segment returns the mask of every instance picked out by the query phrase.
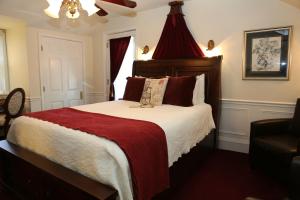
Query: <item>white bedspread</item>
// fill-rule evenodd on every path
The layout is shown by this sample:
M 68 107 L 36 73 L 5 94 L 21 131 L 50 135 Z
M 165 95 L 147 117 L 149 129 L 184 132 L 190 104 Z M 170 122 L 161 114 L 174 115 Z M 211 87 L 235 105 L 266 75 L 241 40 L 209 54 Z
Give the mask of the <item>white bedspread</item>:
M 55 124 L 23 116 L 15 120 L 10 129 L 7 140 L 43 156 L 53 161 L 93 179 L 110 186 L 118 190 L 120 200 L 129 200 L 133 198 L 130 169 L 126 156 L 123 152 L 114 142 L 89 134 L 83 132 L 65 128 Z M 207 135 L 215 127 L 211 112 L 211 107 L 206 104 L 202 104 L 191 107 L 183 107 L 168 105 L 164 105 L 153 108 L 131 108 L 139 104 L 135 102 L 125 101 L 115 101 L 79 106 L 74 108 L 80 110 L 89 112 L 98 113 L 127 118 L 149 121 L 158 124 L 164 131 L 167 138 L 169 166 L 171 166 L 181 155 L 186 153 Z

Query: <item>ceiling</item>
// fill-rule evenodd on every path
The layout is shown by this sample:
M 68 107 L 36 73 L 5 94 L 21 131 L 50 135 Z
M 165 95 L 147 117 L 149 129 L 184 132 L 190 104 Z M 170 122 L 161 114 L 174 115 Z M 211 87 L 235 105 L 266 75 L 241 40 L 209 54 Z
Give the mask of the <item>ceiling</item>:
M 100 17 L 96 15 L 89 17 L 85 16 L 81 16 L 78 20 L 69 20 L 65 18 L 59 19 L 54 19 L 49 17 L 44 14 L 43 10 L 47 8 L 48 4 L 46 0 L 0 0 L 0 15 L 4 15 L 9 16 L 16 18 L 22 19 L 31 26 L 40 28 L 51 29 L 74 32 L 74 33 L 87 34 L 91 32 L 97 24 L 106 23 L 110 19 L 117 16 L 123 16 L 134 17 L 136 12 L 148 10 L 160 7 L 169 4 L 167 3 L 173 0 L 135 0 L 137 3 L 137 7 L 134 9 L 129 9 L 121 6 L 115 5 L 109 3 L 101 2 L 101 0 L 96 0 L 99 5 L 109 12 L 109 15 L 105 17 Z M 296 7 L 300 9 L 300 0 L 280 0 L 282 1 Z
M 0 0 L 0 15 L 4 15 L 25 20 L 30 26 L 39 27 L 37 28 L 56 29 L 81 33 L 89 33 L 96 24 L 103 23 L 107 22 L 110 18 L 123 15 L 129 17 L 133 17 L 136 12 L 152 9 L 166 5 L 172 0 L 136 0 L 138 6 L 134 9 L 128 9 L 124 7 L 113 5 L 109 3 L 101 2 L 101 0 L 96 0 L 103 8 L 109 12 L 109 15 L 105 17 L 100 17 L 96 15 L 89 17 L 85 16 L 81 16 L 78 20 L 68 20 L 64 18 L 58 20 L 50 18 L 44 14 L 43 10 L 49 6 L 46 0 Z
M 281 0 L 284 2 L 296 7 L 299 9 L 300 9 L 300 0 Z

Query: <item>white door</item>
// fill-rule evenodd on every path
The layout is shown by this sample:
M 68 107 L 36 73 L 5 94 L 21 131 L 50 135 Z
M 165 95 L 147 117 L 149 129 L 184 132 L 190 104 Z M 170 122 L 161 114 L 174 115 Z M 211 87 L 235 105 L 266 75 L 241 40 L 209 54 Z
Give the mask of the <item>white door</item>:
M 45 36 L 41 36 L 41 41 L 40 65 L 41 75 L 41 79 L 43 110 L 54 109 L 59 108 L 79 105 L 83 104 L 83 46 L 81 42 L 62 39 Z

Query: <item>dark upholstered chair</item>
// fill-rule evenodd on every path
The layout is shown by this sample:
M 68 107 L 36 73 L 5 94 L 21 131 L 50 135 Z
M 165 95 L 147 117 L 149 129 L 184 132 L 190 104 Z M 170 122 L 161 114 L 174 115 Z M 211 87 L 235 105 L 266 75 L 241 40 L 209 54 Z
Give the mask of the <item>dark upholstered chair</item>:
M 250 161 L 252 168 L 262 168 L 284 181 L 288 181 L 290 165 L 294 156 L 300 155 L 300 99 L 298 99 L 295 110 L 294 117 L 291 119 L 276 119 L 264 120 L 256 121 L 251 123 L 250 144 L 249 152 L 250 156 Z
M 22 114 L 24 108 L 25 98 L 25 93 L 23 89 L 21 88 L 16 88 L 10 92 L 6 98 L 2 108 L 4 110 L 0 111 L 2 112 L 0 115 L 0 130 L 5 134 L 0 138 L 2 139 L 6 138 L 6 135 L 8 131 L 10 124 L 11 120 L 18 117 Z
M 289 196 L 291 200 L 299 200 L 300 198 L 300 156 L 293 158 L 293 160 L 291 166 L 290 179 L 289 188 Z

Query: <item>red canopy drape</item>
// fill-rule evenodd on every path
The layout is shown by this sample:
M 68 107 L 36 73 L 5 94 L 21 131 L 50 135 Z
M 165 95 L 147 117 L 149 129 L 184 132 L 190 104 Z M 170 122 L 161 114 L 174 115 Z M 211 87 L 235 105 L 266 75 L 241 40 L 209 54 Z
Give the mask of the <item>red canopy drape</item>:
M 123 61 L 128 47 L 130 42 L 130 38 L 132 37 L 126 37 L 122 38 L 112 39 L 110 41 L 110 82 L 111 80 L 110 87 L 110 91 L 109 100 L 115 100 L 115 93 L 114 86 L 113 84 L 118 74 Z
M 153 59 L 180 59 L 195 58 L 199 58 L 204 57 L 204 54 L 194 39 L 185 22 L 181 7 L 184 2 L 176 1 L 170 3 L 171 10 L 168 16 L 160 39 L 155 51 L 153 55 Z

